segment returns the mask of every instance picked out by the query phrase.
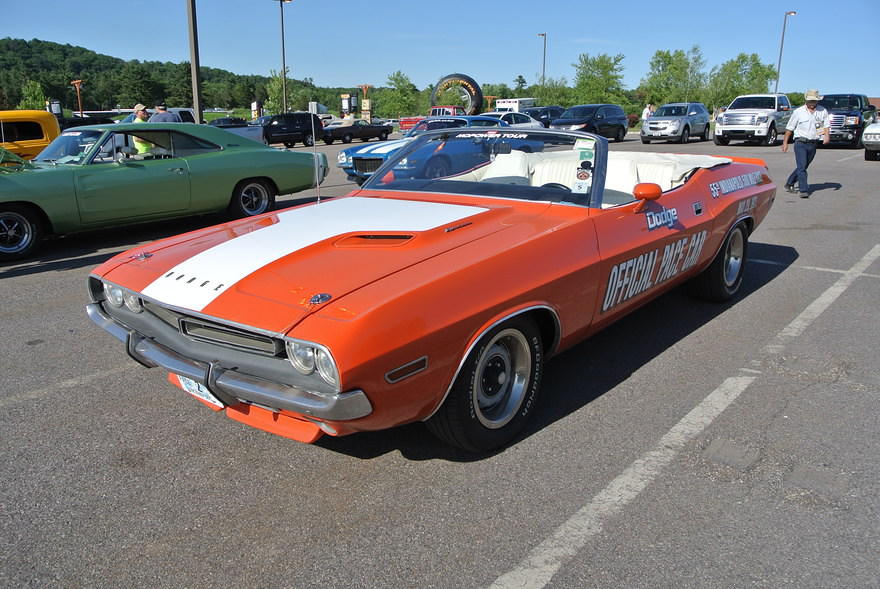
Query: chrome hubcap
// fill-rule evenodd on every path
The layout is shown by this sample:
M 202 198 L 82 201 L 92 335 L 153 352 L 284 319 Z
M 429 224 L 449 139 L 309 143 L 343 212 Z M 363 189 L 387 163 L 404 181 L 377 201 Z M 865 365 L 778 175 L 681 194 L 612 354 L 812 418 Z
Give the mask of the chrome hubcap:
M 241 202 L 242 208 L 247 215 L 254 215 L 262 213 L 267 210 L 270 196 L 267 190 L 262 184 L 256 183 L 252 183 L 245 186 L 241 192 Z
M 520 408 L 526 393 L 532 368 L 530 350 L 528 342 L 522 332 L 512 329 L 502 331 L 495 335 L 486 347 L 478 362 L 473 392 L 476 415 L 482 425 L 491 429 L 501 428 L 512 420 Z
M 25 217 L 19 214 L 7 211 L 0 214 L 0 251 L 7 253 L 17 253 L 27 248 L 33 238 L 33 232 L 30 224 Z
M 729 287 L 734 286 L 740 274 L 743 258 L 745 240 L 742 230 L 738 229 L 731 234 L 726 246 L 724 262 L 724 276 L 725 284 Z

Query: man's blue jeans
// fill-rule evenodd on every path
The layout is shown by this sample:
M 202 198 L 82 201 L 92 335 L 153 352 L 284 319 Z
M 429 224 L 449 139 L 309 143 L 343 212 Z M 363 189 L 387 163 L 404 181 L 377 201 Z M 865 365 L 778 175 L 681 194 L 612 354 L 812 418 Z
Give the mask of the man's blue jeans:
M 796 168 L 790 175 L 786 181 L 786 185 L 794 185 L 797 181 L 799 192 L 804 193 L 809 192 L 809 186 L 807 176 L 807 168 L 815 156 L 817 148 L 817 143 L 812 142 L 794 141 L 794 150 L 796 162 Z

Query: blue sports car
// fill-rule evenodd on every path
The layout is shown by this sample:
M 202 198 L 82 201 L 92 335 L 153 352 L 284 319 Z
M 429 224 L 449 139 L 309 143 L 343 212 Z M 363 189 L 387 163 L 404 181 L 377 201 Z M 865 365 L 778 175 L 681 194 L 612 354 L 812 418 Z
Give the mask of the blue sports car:
M 395 152 L 410 142 L 412 138 L 426 131 L 448 128 L 469 127 L 489 127 L 508 126 L 507 123 L 492 117 L 475 115 L 471 116 L 437 116 L 424 118 L 406 134 L 403 139 L 348 148 L 339 152 L 336 165 L 345 171 L 349 180 L 361 184 L 368 178 Z

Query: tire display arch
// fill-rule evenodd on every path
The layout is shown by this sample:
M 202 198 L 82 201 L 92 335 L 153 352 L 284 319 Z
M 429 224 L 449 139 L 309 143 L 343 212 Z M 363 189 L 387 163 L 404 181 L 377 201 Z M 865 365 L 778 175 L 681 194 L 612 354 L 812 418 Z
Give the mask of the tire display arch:
M 435 86 L 431 96 L 431 106 L 437 106 L 437 99 L 443 92 L 458 87 L 462 93 L 462 98 L 466 98 L 468 103 L 465 107 L 465 111 L 469 115 L 479 114 L 482 110 L 483 94 L 479 85 L 472 77 L 459 73 L 454 73 L 442 77 Z

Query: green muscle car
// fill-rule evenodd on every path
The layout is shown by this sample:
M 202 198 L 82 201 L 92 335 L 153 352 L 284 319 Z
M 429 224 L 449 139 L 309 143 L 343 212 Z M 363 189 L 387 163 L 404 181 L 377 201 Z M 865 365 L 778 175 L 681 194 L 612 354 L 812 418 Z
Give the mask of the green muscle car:
M 64 234 L 94 229 L 226 210 L 235 217 L 258 215 L 272 209 L 276 195 L 300 191 L 320 184 L 329 170 L 325 154 L 296 153 L 275 149 L 212 126 L 169 123 L 139 123 L 84 126 L 66 130 L 29 163 L 0 148 L 0 263 L 28 256 L 44 236 Z

